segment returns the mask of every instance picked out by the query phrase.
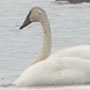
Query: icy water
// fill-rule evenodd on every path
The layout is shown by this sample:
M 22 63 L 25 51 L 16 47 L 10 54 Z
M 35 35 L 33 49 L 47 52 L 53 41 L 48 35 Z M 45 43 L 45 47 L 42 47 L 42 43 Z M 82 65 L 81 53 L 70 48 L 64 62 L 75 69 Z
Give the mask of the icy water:
M 29 66 L 34 61 L 36 57 L 39 53 L 41 47 L 42 41 L 42 29 L 40 24 L 39 23 L 33 24 L 29 26 L 23 30 L 20 31 L 19 28 L 20 26 L 23 22 L 27 14 L 31 8 L 35 6 L 39 6 L 46 10 L 47 13 L 49 18 L 52 31 L 53 42 L 52 53 L 63 48 L 65 48 L 77 45 L 84 44 L 90 44 L 90 4 L 86 3 L 80 4 L 69 4 L 59 5 L 51 0 L 0 0 L 0 85 L 7 83 L 12 83 L 23 70 Z

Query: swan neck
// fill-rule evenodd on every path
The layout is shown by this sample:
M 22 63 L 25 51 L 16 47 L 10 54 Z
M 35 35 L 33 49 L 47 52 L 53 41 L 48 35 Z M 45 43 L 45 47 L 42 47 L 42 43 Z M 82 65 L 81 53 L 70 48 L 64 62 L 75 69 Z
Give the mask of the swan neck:
M 40 61 L 44 60 L 50 55 L 51 51 L 51 45 L 52 47 L 51 43 L 52 44 L 51 40 L 52 42 L 51 37 L 51 30 L 48 19 L 47 17 L 44 17 L 41 22 L 41 23 L 43 30 L 43 46 L 40 54 L 37 58 L 37 59 L 35 63 L 39 62 Z

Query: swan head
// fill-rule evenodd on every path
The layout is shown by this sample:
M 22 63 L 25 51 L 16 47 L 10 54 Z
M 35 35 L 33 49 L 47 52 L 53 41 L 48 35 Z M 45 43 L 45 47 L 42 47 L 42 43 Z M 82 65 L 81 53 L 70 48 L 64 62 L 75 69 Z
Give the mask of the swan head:
M 26 18 L 23 24 L 20 28 L 21 29 L 22 29 L 28 25 L 33 22 L 42 22 L 43 19 L 46 15 L 45 11 L 41 8 L 39 7 L 35 7 L 31 9 Z

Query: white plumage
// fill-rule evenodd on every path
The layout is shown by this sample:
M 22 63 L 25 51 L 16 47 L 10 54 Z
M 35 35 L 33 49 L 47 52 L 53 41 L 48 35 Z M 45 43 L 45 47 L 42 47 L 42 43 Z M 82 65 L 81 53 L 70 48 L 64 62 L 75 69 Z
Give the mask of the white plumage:
M 43 28 L 44 35 L 44 41 L 42 50 L 39 57 L 38 57 L 34 63 L 19 76 L 14 83 L 17 86 L 36 86 L 59 85 L 63 85 L 80 84 L 85 84 L 90 82 L 90 54 L 90 45 L 83 45 L 70 48 L 64 49 L 61 50 L 50 56 L 49 57 L 51 50 L 51 34 L 49 22 L 46 14 L 44 10 L 39 7 L 36 7 L 32 8 L 27 17 L 24 23 L 21 27 L 20 29 L 24 28 L 24 27 L 33 22 L 40 22 Z

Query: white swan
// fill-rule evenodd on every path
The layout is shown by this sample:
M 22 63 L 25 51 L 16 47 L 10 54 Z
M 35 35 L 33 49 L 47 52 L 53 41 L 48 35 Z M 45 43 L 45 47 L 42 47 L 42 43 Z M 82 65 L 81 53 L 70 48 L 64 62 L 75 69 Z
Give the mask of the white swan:
M 38 86 L 43 85 L 41 86 L 50 85 L 58 85 L 75 84 L 80 84 L 89 83 L 90 81 L 90 60 L 89 62 L 90 57 L 89 52 L 90 54 L 90 46 L 88 45 L 84 45 L 71 48 L 69 48 L 61 50 L 50 56 L 49 57 L 51 50 L 51 34 L 50 27 L 47 16 L 44 10 L 39 7 L 36 7 L 32 8 L 27 17 L 25 21 L 21 27 L 19 28 L 21 29 L 28 25 L 29 24 L 33 22 L 40 22 L 42 24 L 44 35 L 44 42 L 41 54 L 40 55 L 37 59 L 36 62 L 27 69 L 19 76 L 14 83 L 17 86 Z

